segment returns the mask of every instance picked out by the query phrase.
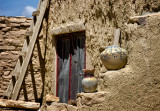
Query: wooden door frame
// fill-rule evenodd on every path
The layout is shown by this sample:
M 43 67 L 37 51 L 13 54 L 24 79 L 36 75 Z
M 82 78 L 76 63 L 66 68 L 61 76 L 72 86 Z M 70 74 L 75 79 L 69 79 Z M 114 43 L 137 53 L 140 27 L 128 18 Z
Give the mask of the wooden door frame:
M 57 40 L 58 40 L 56 37 L 56 96 L 60 96 L 58 94 L 58 78 L 59 72 L 58 67 L 59 63 L 58 54 L 58 45 L 57 47 L 58 43 Z M 71 96 L 71 82 L 72 68 L 72 54 L 70 54 L 70 64 L 69 69 L 70 67 L 69 72 L 69 93 L 68 97 L 70 100 Z M 85 53 L 84 57 L 85 55 L 84 64 L 84 68 L 86 68 L 86 36 L 85 37 Z M 67 34 L 57 35 L 57 37 L 60 36 L 68 35 L 69 34 L 71 37 L 72 40 L 72 33 L 67 33 Z M 83 35 L 86 35 L 85 32 L 86 31 L 81 31 L 78 33 L 82 33 L 81 32 L 85 34 Z

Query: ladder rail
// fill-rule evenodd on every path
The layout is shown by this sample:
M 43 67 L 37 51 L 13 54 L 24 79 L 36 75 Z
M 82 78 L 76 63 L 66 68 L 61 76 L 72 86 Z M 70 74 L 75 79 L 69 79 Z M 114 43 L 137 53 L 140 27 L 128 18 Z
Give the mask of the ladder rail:
M 39 23 L 37 19 L 37 21 L 40 25 L 34 27 L 34 23 L 35 24 L 33 20 L 32 19 L 31 25 L 29 29 L 29 32 L 32 32 L 30 31 L 34 32 L 34 30 L 39 30 L 35 32 L 37 32 L 37 33 L 34 33 L 34 35 L 30 35 L 29 38 L 30 39 L 32 39 L 29 41 L 33 41 L 32 40 L 36 41 L 38 35 L 38 32 L 39 32 L 42 21 L 47 5 L 47 2 L 50 0 L 40 0 L 37 7 L 37 10 L 41 10 L 41 7 L 45 7 L 46 8 L 42 10 L 43 12 L 39 18 L 41 18 L 41 20 L 39 20 Z M 14 88 L 14 86 L 15 86 L 19 83 L 21 84 L 20 87 L 21 86 L 23 81 L 21 82 L 22 81 L 14 83 L 13 79 L 11 79 L 9 85 L 7 89 L 3 94 L 3 95 L 8 97 L 8 98 L 12 97 L 12 99 L 15 99 L 13 100 L 17 99 L 17 96 L 18 96 L 17 93 L 15 94 L 14 95 L 15 91 L 16 93 L 15 89 L 18 90 L 16 89 L 20 90 L 19 86 L 17 87 L 19 88 Z M 16 80 L 18 81 L 18 76 L 20 76 L 21 75 L 20 72 L 22 73 L 22 71 L 25 71 L 26 74 L 26 72 L 29 62 L 26 63 L 27 67 L 26 67 L 22 69 L 20 68 L 25 66 L 22 64 L 20 63 L 20 59 L 19 58 L 16 64 L 15 69 L 13 70 L 11 74 L 15 81 Z M 34 45 L 31 46 L 33 47 L 29 46 L 30 43 L 35 44 L 35 42 L 34 42 L 29 42 L 29 45 L 27 40 L 26 40 L 25 39 L 24 44 L 22 48 L 22 52 L 26 52 L 27 50 L 31 50 L 30 54 L 27 55 L 26 53 L 26 56 L 30 56 L 28 58 L 30 61 L 31 57 L 33 51 Z M 24 76 L 21 76 L 21 79 L 24 79 L 25 74 L 22 75 Z M 25 63 L 25 57 L 23 57 L 23 63 Z M 13 96 L 17 95 L 16 97 L 13 97 Z M 41 4 L 43 3 L 44 5 Z M 22 65 L 23 65 L 24 66 L 20 66 Z M 13 93 L 12 92 L 13 90 Z
M 21 67 L 19 78 L 18 78 L 14 88 L 13 91 L 12 97 L 11 98 L 12 100 L 16 100 L 20 90 L 25 74 L 30 60 L 33 50 L 34 47 L 36 42 L 37 38 L 40 28 L 45 12 L 47 7 L 48 3 L 49 0 L 44 0 L 46 1 L 42 2 L 42 7 L 41 5 L 42 9 L 41 7 L 40 11 L 41 9 L 40 14 L 37 18 L 37 20 L 35 24 L 35 28 L 34 26 L 33 29 L 34 31 L 32 37 L 31 35 L 31 39 L 27 50 L 26 58 L 25 56 L 23 63 Z
M 9 99 L 13 90 L 14 86 L 13 80 L 11 79 L 7 89 L 3 94 L 3 95 L 8 97 Z M 16 74 L 13 73 L 20 72 L 19 70 L 21 65 L 20 64 L 20 60 L 18 59 L 15 67 L 11 74 L 11 75 L 15 75 L 19 76 Z M 28 45 L 27 39 L 26 41 L 25 39 L 24 44 L 22 48 L 22 53 L 24 50 L 25 52 Z M 34 22 L 32 19 L 31 25 L 29 29 L 30 33 L 32 30 L 33 32 Z M 40 7 L 42 0 L 40 0 L 38 4 L 37 9 L 38 11 L 40 8 Z M 17 79 L 17 77 L 14 77 L 14 79 Z

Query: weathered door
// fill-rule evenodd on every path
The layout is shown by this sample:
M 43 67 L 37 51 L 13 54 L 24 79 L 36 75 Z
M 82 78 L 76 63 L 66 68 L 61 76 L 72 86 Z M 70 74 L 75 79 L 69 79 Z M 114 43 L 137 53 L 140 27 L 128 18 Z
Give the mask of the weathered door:
M 83 32 L 76 32 L 78 33 L 74 33 L 62 35 L 57 36 L 57 75 L 57 95 L 60 99 L 60 102 L 66 102 L 71 99 L 75 100 L 76 98 L 76 94 L 80 92 L 82 92 L 82 86 L 81 82 L 83 78 L 83 74 L 82 69 L 86 68 L 85 67 L 85 33 Z

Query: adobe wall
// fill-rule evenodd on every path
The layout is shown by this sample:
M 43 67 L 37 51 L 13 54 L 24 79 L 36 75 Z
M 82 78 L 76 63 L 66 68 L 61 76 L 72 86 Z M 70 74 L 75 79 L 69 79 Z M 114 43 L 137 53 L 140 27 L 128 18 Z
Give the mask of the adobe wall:
M 158 13 L 143 16 L 145 25 L 137 25 L 136 20 L 131 23 L 126 24 L 125 31 L 128 35 L 127 45 L 129 53 L 128 64 L 125 68 L 115 71 L 107 71 L 99 74 L 98 78 L 99 84 L 98 89 L 99 93 L 92 93 L 88 94 L 86 93 L 82 93 L 78 94 L 78 108 L 81 111 L 88 111 L 92 110 L 99 111 L 136 111 L 159 111 L 160 106 L 158 97 L 160 93 L 160 88 L 159 90 L 160 83 L 159 68 L 160 70 L 159 63 L 160 65 L 159 58 L 160 51 L 159 48 L 160 40 L 159 36 L 160 28 L 159 29 L 160 21 L 160 12 Z
M 20 17 L 7 17 L 1 16 L 0 19 L 0 98 L 2 98 L 4 90 L 5 92 L 6 90 L 12 77 L 11 73 L 13 70 L 16 64 L 19 57 L 18 53 L 21 51 L 24 41 L 26 37 L 25 35 L 27 30 L 30 26 L 32 18 Z M 42 91 L 42 81 L 41 77 L 40 72 L 39 60 L 37 54 L 37 48 L 35 48 L 33 53 L 34 53 L 33 59 L 34 75 L 36 79 L 37 89 L 39 98 Z M 31 77 L 31 73 L 29 70 L 28 74 L 25 79 L 28 96 L 29 100 L 33 100 L 34 99 L 32 81 Z M 24 100 L 23 94 L 23 90 L 21 90 L 19 99 Z
M 105 101 L 95 104 L 87 106 L 83 100 L 83 93 L 79 98 L 82 103 L 79 108 L 80 111 L 99 110 L 105 111 L 108 110 L 108 111 L 113 110 L 113 111 L 120 110 L 142 111 L 149 110 L 158 110 L 159 106 L 159 100 L 157 99 L 160 91 L 159 87 L 160 83 L 159 68 L 159 58 L 160 54 L 159 45 L 159 39 L 158 34 L 160 30 L 158 26 L 159 22 L 159 16 L 147 18 L 145 25 L 140 25 L 136 23 L 128 23 L 130 17 L 133 16 L 148 14 L 146 13 L 151 12 L 157 13 L 160 9 L 160 1 L 158 0 L 96 0 L 68 0 L 70 1 L 62 0 L 52 0 L 49 13 L 49 20 L 46 59 L 46 89 L 47 93 L 55 93 L 56 79 L 56 59 L 55 38 L 50 33 L 52 29 L 61 26 L 72 23 L 84 22 L 85 27 L 86 31 L 86 68 L 96 68 L 95 75 L 99 81 L 98 91 L 106 91 L 106 97 Z M 105 46 L 112 45 L 114 34 L 116 28 L 120 28 L 122 32 L 121 37 L 121 47 L 126 49 L 128 52 L 128 60 L 127 64 L 125 68 L 117 71 L 107 71 L 100 60 L 100 48 Z

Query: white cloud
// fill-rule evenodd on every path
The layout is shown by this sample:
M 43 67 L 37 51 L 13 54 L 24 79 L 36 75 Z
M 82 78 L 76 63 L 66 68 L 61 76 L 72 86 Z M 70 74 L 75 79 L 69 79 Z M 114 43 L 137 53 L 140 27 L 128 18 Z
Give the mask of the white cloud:
M 22 16 L 27 16 L 28 17 L 32 16 L 32 12 L 36 10 L 37 9 L 31 6 L 26 6 L 23 11 L 22 14 Z

